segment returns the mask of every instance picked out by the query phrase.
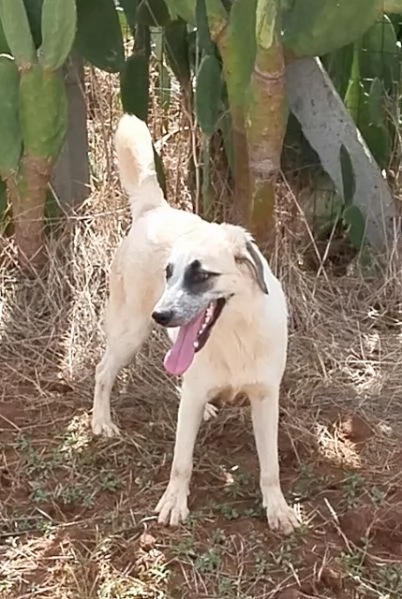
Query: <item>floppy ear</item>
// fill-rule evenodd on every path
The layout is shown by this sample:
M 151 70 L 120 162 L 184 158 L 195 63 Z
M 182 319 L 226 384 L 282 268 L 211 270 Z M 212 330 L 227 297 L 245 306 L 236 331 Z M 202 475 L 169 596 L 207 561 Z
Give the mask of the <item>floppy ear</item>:
M 270 294 L 264 278 L 264 269 L 263 262 L 261 258 L 260 253 L 256 248 L 254 244 L 250 239 L 246 243 L 246 248 L 247 252 L 242 252 L 242 254 L 236 257 L 236 261 L 239 262 L 246 263 L 250 268 L 255 280 L 263 293 Z
M 224 223 L 220 225 L 224 229 L 232 247 L 236 263 L 242 264 L 240 263 L 247 264 L 255 280 L 263 293 L 270 294 L 264 278 L 264 269 L 263 258 L 259 250 L 255 244 L 251 235 L 243 228 L 239 226 Z

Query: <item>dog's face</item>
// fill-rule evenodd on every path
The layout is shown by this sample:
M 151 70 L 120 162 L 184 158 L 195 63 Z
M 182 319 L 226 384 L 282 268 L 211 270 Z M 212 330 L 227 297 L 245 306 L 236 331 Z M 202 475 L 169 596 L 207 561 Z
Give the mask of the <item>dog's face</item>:
M 154 321 L 166 327 L 180 327 L 178 339 L 182 337 L 184 350 L 188 357 L 183 363 L 189 361 L 190 357 L 204 346 L 214 326 L 231 297 L 239 294 L 268 293 L 264 277 L 263 258 L 250 237 L 244 230 L 238 227 L 205 223 L 194 235 L 176 243 L 166 266 L 166 288 L 153 313 Z M 173 368 L 175 374 L 183 368 Z M 190 351 L 190 344 L 194 351 Z

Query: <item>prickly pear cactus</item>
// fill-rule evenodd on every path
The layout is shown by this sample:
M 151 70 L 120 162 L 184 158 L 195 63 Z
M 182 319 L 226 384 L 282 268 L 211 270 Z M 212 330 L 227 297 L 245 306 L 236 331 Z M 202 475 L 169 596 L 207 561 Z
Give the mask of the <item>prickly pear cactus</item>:
M 41 44 L 38 52 L 23 0 L 0 0 L 0 46 L 7 45 L 12 56 L 0 55 L 0 176 L 6 182 L 8 197 L 12 207 L 15 236 L 22 264 L 27 265 L 32 261 L 41 261 L 44 238 L 44 213 L 47 189 L 53 167 L 64 141 L 67 128 L 67 101 L 64 83 L 60 68 L 68 57 L 74 41 L 76 28 L 76 0 L 43 0 L 41 7 Z
M 0 129 L 1 133 L 0 138 L 0 177 L 7 178 L 11 173 L 17 172 L 21 153 L 22 141 L 19 123 L 18 110 L 19 75 L 14 59 L 7 55 L 1 55 L 0 60 Z
M 67 130 L 67 101 L 64 82 L 60 73 L 47 74 L 39 65 L 35 65 L 25 74 L 21 76 L 19 100 L 20 123 L 24 144 L 25 152 L 48 159 L 55 159 L 60 152 Z
M 77 17 L 76 12 L 76 4 L 74 0 L 44 0 L 42 11 L 42 44 L 40 54 L 40 62 L 44 70 L 56 70 L 60 68 L 66 60 L 71 49 L 75 38 Z
M 295 0 L 292 5 L 288 0 L 282 0 L 282 40 L 287 51 L 296 57 L 321 56 L 340 48 L 356 40 L 373 25 L 376 19 L 382 12 L 383 0 Z
M 76 0 L 77 8 L 77 25 L 76 44 L 77 48 L 85 60 L 97 67 L 108 72 L 119 72 L 123 65 L 125 56 L 123 38 L 119 19 L 114 0 Z

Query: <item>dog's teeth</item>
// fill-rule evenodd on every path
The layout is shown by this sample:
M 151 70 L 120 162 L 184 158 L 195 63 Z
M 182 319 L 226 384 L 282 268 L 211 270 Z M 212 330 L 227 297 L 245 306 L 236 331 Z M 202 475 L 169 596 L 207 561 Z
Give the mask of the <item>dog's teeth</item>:
M 199 342 L 197 341 L 195 341 L 194 344 L 194 349 L 195 349 L 197 350 L 199 346 Z

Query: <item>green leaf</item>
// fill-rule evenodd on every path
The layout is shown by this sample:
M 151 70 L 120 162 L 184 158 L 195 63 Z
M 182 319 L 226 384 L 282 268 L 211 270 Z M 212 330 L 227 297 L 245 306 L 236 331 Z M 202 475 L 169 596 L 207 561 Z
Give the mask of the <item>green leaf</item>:
M 285 48 L 298 57 L 321 56 L 333 51 L 358 40 L 367 29 L 372 26 L 376 19 L 382 11 L 383 0 L 297 0 L 291 8 L 282 13 L 282 37 Z
M 34 41 L 35 47 L 39 48 L 42 43 L 42 33 L 41 29 L 42 25 L 42 12 L 43 0 L 24 0 L 25 7 L 27 14 L 32 36 Z
M 257 46 L 256 41 L 256 16 L 257 0 L 235 0 L 231 9 L 227 31 L 228 43 L 230 47 L 227 58 L 226 81 L 230 94 L 230 102 L 238 106 L 243 106 L 245 98 L 245 94 L 248 88 L 255 63 Z
M 5 182 L 1 179 L 0 180 L 0 221 L 2 221 L 5 215 L 8 206 L 7 193 L 6 186 Z
M 128 57 L 122 70 L 120 77 L 121 99 L 124 112 L 135 115 L 142 120 L 147 121 L 148 117 L 149 93 L 149 57 L 145 51 L 140 50 L 135 52 L 132 56 Z
M 0 19 L 0 54 L 9 54 L 10 50 L 4 34 L 4 32 L 1 21 Z
M 169 72 L 165 65 L 164 65 L 162 61 L 159 65 L 159 101 L 161 106 L 163 110 L 168 110 L 170 106 L 171 96 L 171 80 Z
M 19 75 L 17 67 L 14 60 L 10 56 L 4 55 L 0 57 L 0 126 L 0 174 L 6 176 L 13 172 L 17 172 L 22 149 L 22 139 L 19 121 L 18 109 L 19 93 Z
M 21 74 L 19 96 L 19 116 L 24 145 L 24 153 L 53 160 L 58 156 L 64 142 L 67 131 L 68 117 L 68 108 L 65 84 L 61 71 L 49 72 L 44 71 L 38 64 L 28 71 Z
M 344 98 L 345 104 L 356 124 L 359 116 L 362 95 L 364 91 L 363 85 L 360 79 L 359 58 L 359 50 L 357 44 L 353 44 L 353 57 L 350 78 L 347 90 Z
M 132 30 L 128 23 L 127 18 L 125 13 L 121 7 L 117 7 L 118 16 L 124 42 L 125 42 L 132 39 L 130 38 L 134 36 L 134 30 Z
M 182 85 L 187 86 L 190 81 L 191 75 L 189 57 L 189 42 L 186 22 L 181 19 L 178 19 L 169 23 L 164 29 L 164 38 L 163 43 L 167 61 L 177 79 Z
M 72 48 L 76 32 L 77 18 L 76 5 L 75 0 L 44 0 L 42 11 L 42 43 L 40 55 L 40 61 L 44 69 L 57 70 L 63 65 Z
M 338 92 L 342 99 L 344 98 L 348 87 L 353 61 L 353 51 L 354 45 L 350 44 L 324 56 L 321 60 Z
M 356 183 L 354 170 L 350 155 L 346 147 L 342 144 L 340 148 L 340 160 L 341 170 L 343 189 L 343 195 L 344 203 L 347 205 L 352 204 L 356 189 Z
M 0 0 L 0 18 L 7 43 L 14 57 L 19 68 L 26 68 L 36 62 L 36 51 L 30 28 L 27 14 L 23 0 Z
M 402 0 L 384 0 L 384 12 L 390 13 L 401 14 L 402 14 Z
M 234 153 L 233 136 L 232 121 L 231 116 L 229 110 L 226 110 L 219 120 L 219 128 L 222 133 L 226 157 L 230 170 L 233 176 L 235 172 L 234 169 Z
M 370 124 L 379 126 L 382 122 L 384 104 L 385 92 L 383 84 L 381 80 L 376 77 L 371 83 L 369 96 L 368 99 L 368 106 L 370 118 Z
M 195 13 L 195 4 L 194 0 L 169 0 L 168 4 L 170 12 L 173 18 L 180 17 L 186 22 L 194 26 L 196 22 Z
M 107 72 L 119 72 L 124 64 L 124 50 L 123 39 L 119 19 L 114 0 L 76 0 L 77 4 L 77 24 L 76 45 L 83 58 L 95 66 Z
M 220 63 L 214 55 L 206 55 L 202 60 L 197 75 L 195 101 L 197 118 L 202 131 L 206 136 L 211 136 L 216 128 L 219 116 L 222 84 Z
M 343 219 L 345 223 L 349 226 L 348 233 L 350 239 L 354 247 L 359 250 L 361 249 L 363 244 L 365 233 L 365 219 L 359 207 L 352 204 L 347 206 L 343 212 Z
M 164 27 L 170 20 L 170 14 L 168 9 L 164 0 L 140 0 L 140 2 L 137 11 L 137 20 L 144 25 L 151 26 L 151 27 L 155 26 Z
M 267 50 L 272 46 L 277 19 L 277 0 L 258 0 L 256 8 L 256 28 L 257 44 L 261 47 Z M 249 7 L 249 12 L 254 13 L 254 9 Z M 250 2 L 246 3 L 250 6 Z M 246 5 L 245 0 L 243 1 Z
M 206 0 L 196 0 L 196 23 L 198 36 L 198 40 L 200 48 L 207 54 L 214 54 L 215 50 L 215 47 L 212 41 L 209 26 L 206 4 Z
M 210 144 L 210 137 L 203 138 L 203 151 L 202 153 L 203 157 L 202 164 L 203 162 L 202 171 L 202 206 L 203 210 L 202 217 L 208 220 L 212 216 L 211 213 L 212 203 L 213 203 L 211 191 L 211 170 L 210 165 L 211 161 Z
M 359 127 L 366 143 L 370 150 L 379 167 L 382 169 L 388 168 L 392 154 L 392 139 L 389 130 L 383 122 L 379 125 L 371 125 L 366 122 L 359 124 Z
M 362 79 L 372 79 L 376 77 L 383 80 L 385 89 L 388 94 L 393 94 L 400 80 L 402 56 L 401 48 L 398 42 L 394 27 L 388 16 L 384 14 L 363 36 L 360 43 L 359 55 L 360 71 Z
M 134 33 L 137 22 L 137 9 L 139 0 L 119 0 L 119 4 L 123 9 L 129 26 L 132 33 Z

